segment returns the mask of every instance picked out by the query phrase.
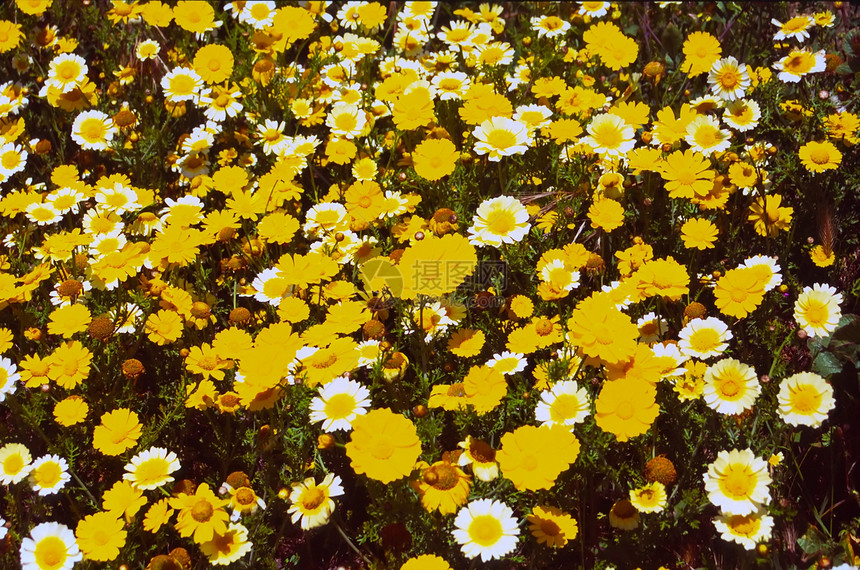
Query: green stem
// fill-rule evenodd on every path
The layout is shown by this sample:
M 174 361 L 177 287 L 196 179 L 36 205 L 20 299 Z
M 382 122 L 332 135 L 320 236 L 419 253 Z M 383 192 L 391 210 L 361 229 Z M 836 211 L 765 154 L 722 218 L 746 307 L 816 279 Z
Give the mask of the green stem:
M 775 369 L 777 363 L 781 355 L 783 350 L 787 344 L 794 334 L 794 333 L 790 331 L 776 352 L 771 366 L 768 372 L 768 376 L 771 377 Z
M 359 555 L 363 560 L 368 568 L 372 566 L 372 562 L 354 543 L 337 522 L 333 520 L 332 522 L 335 528 L 347 543 L 349 547 Z

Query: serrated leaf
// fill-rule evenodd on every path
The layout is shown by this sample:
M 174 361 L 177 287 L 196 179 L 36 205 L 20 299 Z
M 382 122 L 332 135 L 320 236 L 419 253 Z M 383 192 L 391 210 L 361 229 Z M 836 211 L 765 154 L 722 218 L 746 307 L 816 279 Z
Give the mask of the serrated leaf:
M 827 377 L 841 372 L 843 365 L 841 361 L 832 352 L 822 352 L 814 359 L 812 366 L 812 371 L 823 377 Z

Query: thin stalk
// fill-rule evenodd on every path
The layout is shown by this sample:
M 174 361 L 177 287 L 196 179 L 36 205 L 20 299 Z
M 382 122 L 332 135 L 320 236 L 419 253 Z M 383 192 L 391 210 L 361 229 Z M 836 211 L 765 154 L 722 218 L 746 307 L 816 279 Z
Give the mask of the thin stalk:
M 365 567 L 371 567 L 372 563 L 370 559 L 358 548 L 338 523 L 339 522 L 332 520 L 333 524 L 338 532 L 347 543 L 350 548 L 360 556 L 367 566 Z

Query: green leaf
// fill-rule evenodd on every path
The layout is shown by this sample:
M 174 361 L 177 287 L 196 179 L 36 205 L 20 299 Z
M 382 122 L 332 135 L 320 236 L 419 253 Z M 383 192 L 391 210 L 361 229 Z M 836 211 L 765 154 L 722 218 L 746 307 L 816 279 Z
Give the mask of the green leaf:
M 798 539 L 797 543 L 804 552 L 808 554 L 815 554 L 821 551 L 826 545 L 826 539 L 816 528 L 811 526 L 803 536 Z
M 841 361 L 832 352 L 822 352 L 814 359 L 812 366 L 812 371 L 824 377 L 827 377 L 841 372 L 843 365 Z

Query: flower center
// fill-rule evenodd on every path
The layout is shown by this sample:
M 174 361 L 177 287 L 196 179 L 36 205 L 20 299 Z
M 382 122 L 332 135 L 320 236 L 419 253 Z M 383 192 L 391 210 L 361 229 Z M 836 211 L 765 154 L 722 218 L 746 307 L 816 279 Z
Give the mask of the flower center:
M 538 335 L 542 336 L 546 336 L 552 333 L 553 329 L 553 322 L 549 319 L 542 317 L 536 322 L 535 329 Z
M 733 378 L 729 378 L 722 382 L 719 388 L 722 395 L 729 398 L 732 398 L 738 395 L 741 389 L 740 385 L 737 380 Z
M 496 210 L 488 215 L 487 227 L 493 234 L 504 236 L 516 228 L 516 217 L 511 213 L 504 210 Z
M 826 305 L 818 303 L 810 303 L 804 312 L 804 317 L 806 321 L 813 325 L 821 325 L 826 324 L 828 313 Z
M 487 144 L 497 149 L 504 150 L 517 145 L 517 138 L 513 133 L 506 129 L 495 129 L 486 134 Z
M 241 505 L 246 506 L 250 505 L 255 503 L 255 494 L 250 488 L 246 487 L 241 487 L 236 491 L 235 498 L 236 502 Z
M 802 386 L 792 392 L 790 399 L 791 405 L 794 411 L 804 415 L 809 415 L 817 411 L 821 404 L 822 396 L 813 386 Z
M 342 393 L 336 394 L 328 399 L 325 404 L 325 415 L 330 419 L 337 420 L 344 419 L 351 415 L 355 410 L 356 404 L 354 397 L 349 394 Z
M 191 508 L 191 515 L 194 520 L 201 523 L 209 521 L 214 513 L 214 509 L 211 503 L 206 500 L 200 500 Z
M 580 404 L 579 399 L 575 395 L 563 394 L 558 396 L 550 407 L 550 416 L 553 421 L 560 422 L 573 418 L 579 410 Z
M 49 461 L 39 467 L 34 474 L 34 477 L 39 485 L 43 487 L 52 487 L 60 481 L 62 476 L 62 471 L 60 466 L 57 462 Z
M 720 486 L 723 492 L 732 498 L 737 499 L 748 499 L 754 488 L 755 484 L 755 480 L 752 473 L 744 466 L 730 465 L 727 469 L 723 477 L 720 481 Z
M 103 139 L 106 133 L 106 127 L 99 119 L 91 119 L 83 122 L 81 126 L 81 134 L 84 139 L 91 142 L 94 141 L 99 141 Z
M 460 80 L 453 78 L 445 78 L 439 82 L 439 88 L 444 91 L 457 91 L 461 86 Z
M 635 409 L 632 403 L 628 401 L 624 401 L 619 404 L 615 411 L 617 416 L 624 420 L 630 420 L 634 415 Z
M 312 511 L 316 509 L 326 500 L 327 496 L 325 491 L 319 487 L 315 487 L 307 490 L 303 495 L 301 501 L 303 506 L 307 511 Z
M 352 115 L 347 113 L 342 113 L 336 117 L 335 124 L 338 129 L 343 131 L 350 132 L 356 128 L 357 122 L 356 118 Z
M 34 554 L 38 567 L 45 570 L 57 570 L 64 566 L 68 554 L 65 543 L 58 537 L 54 536 L 48 536 L 38 542 Z
M 744 516 L 736 515 L 731 517 L 729 524 L 733 534 L 745 536 L 752 536 L 757 532 L 760 525 L 760 520 L 753 516 Z
M 540 529 L 545 535 L 550 536 L 557 536 L 561 534 L 561 530 L 557 523 L 551 520 L 547 519 L 542 519 L 540 523 Z
M 724 70 L 720 76 L 719 80 L 722 87 L 728 90 L 733 90 L 740 82 L 740 78 L 736 70 L 732 69 Z
M 622 133 L 612 124 L 608 124 L 602 125 L 594 131 L 594 139 L 601 148 L 614 149 L 619 147 L 623 141 Z
M 719 334 L 716 330 L 708 328 L 709 329 L 702 329 L 698 331 L 690 337 L 690 345 L 695 351 L 703 353 L 713 350 L 720 344 L 720 339 Z
M 810 59 L 805 55 L 807 54 L 796 54 L 789 57 L 784 64 L 784 69 L 794 74 L 802 74 L 808 72 L 812 65 Z
M 334 351 L 327 350 L 326 352 L 321 354 L 316 358 L 312 364 L 313 367 L 317 369 L 324 369 L 329 367 L 336 363 L 338 359 L 337 355 Z
M 816 147 L 810 153 L 810 158 L 814 163 L 819 164 L 827 164 L 830 159 L 829 153 L 826 148 Z
M 77 76 L 77 66 L 73 64 L 71 65 L 64 65 L 58 68 L 57 74 L 61 77 L 66 80 L 71 80 Z
M 479 545 L 485 547 L 493 546 L 503 535 L 503 530 L 500 522 L 493 515 L 481 515 L 473 519 L 469 527 L 468 532 L 472 540 Z
M 192 77 L 185 75 L 178 75 L 171 80 L 170 83 L 171 90 L 177 95 L 185 95 L 193 93 L 195 85 L 195 81 Z
M 703 148 L 709 148 L 715 145 L 718 141 L 718 130 L 709 124 L 698 128 L 695 135 L 695 141 Z
M 13 475 L 18 473 L 23 468 L 24 464 L 22 457 L 18 454 L 13 454 L 6 458 L 3 463 L 3 471 L 7 474 Z
M 371 448 L 371 455 L 375 458 L 381 460 L 387 460 L 394 454 L 394 446 L 389 441 L 379 438 Z
M 432 467 L 425 472 L 424 477 L 425 481 L 436 489 L 441 490 L 448 490 L 453 488 L 457 485 L 459 478 L 456 468 L 449 464 L 445 464 Z M 428 480 L 428 474 L 432 480 L 432 482 Z
M 168 467 L 167 463 L 160 458 L 154 458 L 140 464 L 135 471 L 135 477 L 138 484 L 149 484 L 162 481 L 167 476 Z

